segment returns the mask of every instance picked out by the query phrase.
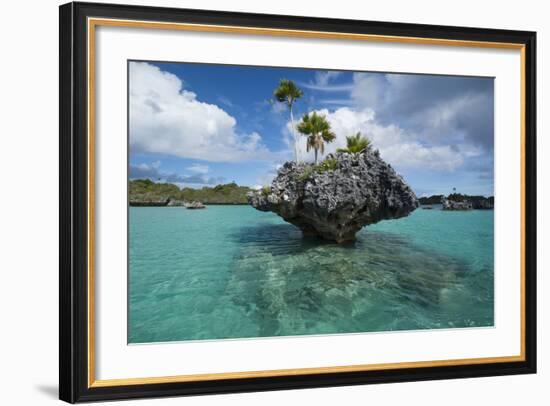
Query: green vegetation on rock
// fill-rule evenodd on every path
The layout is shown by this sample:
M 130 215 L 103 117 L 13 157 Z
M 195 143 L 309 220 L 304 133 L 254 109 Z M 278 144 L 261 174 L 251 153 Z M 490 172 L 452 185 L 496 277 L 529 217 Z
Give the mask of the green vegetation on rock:
M 129 195 L 130 205 L 166 205 L 171 200 L 178 200 L 181 192 L 180 188 L 174 184 L 166 183 L 156 183 L 148 179 L 141 179 L 137 180 L 133 180 L 129 182 Z
M 316 165 L 315 171 L 318 173 L 323 173 L 328 171 L 332 171 L 336 169 L 338 165 L 338 162 L 336 158 L 330 157 L 321 162 L 320 164 Z
M 363 137 L 359 131 L 354 135 L 346 137 L 346 141 L 347 147 L 345 148 L 338 148 L 337 152 L 349 153 L 354 154 L 358 154 L 371 147 L 371 141 L 367 137 Z
M 303 182 L 310 178 L 312 175 L 316 173 L 320 174 L 325 172 L 334 171 L 338 166 L 338 160 L 332 156 L 327 157 L 327 158 L 318 164 L 306 164 L 306 166 L 297 178 L 299 182 Z
M 297 177 L 298 181 L 303 182 L 310 178 L 315 172 L 315 166 L 311 164 L 308 164 L 304 169 Z
M 441 204 L 444 197 L 444 195 L 431 195 L 433 196 L 425 197 L 420 197 L 419 200 L 420 204 L 424 205 Z

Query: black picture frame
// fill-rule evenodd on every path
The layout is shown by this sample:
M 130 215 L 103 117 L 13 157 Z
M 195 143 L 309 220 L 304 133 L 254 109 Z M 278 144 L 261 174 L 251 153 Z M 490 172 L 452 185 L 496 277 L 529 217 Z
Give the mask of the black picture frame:
M 68 402 L 75 402 L 185 395 L 228 393 L 426 380 L 536 373 L 536 77 L 536 32 L 334 19 L 166 8 L 76 2 L 60 6 L 60 31 L 59 38 L 60 60 L 60 104 L 59 108 L 60 142 L 59 180 L 60 186 L 59 319 L 59 398 Z M 524 309 L 525 358 L 521 361 L 464 365 L 436 366 L 353 372 L 325 373 L 203 381 L 141 384 L 99 387 L 90 386 L 88 376 L 88 280 L 86 276 L 88 263 L 88 233 L 87 212 L 89 202 L 87 168 L 87 127 L 88 123 L 87 92 L 87 19 L 90 17 L 267 28 L 349 33 L 404 37 L 522 44 L 525 53 L 524 110 L 525 153 L 524 216 L 525 239 L 524 244 Z

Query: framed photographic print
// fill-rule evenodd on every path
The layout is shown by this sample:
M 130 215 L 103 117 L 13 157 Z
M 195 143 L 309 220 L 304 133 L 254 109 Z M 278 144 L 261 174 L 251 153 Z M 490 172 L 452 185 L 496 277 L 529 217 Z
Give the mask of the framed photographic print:
M 69 402 L 299 388 L 528 373 L 536 372 L 536 296 L 535 33 L 531 32 L 69 2 L 60 7 L 60 398 Z

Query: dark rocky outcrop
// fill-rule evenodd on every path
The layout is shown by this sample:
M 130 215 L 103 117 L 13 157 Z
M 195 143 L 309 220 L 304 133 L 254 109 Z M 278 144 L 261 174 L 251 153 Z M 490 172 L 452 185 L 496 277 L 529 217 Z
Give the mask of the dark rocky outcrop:
M 136 199 L 132 199 L 132 197 L 131 196 L 129 203 L 130 206 L 137 207 L 164 207 L 168 205 L 170 201 L 169 199 L 160 198 L 156 199 L 140 200 Z
M 395 171 L 392 167 L 381 159 L 378 153 L 369 149 L 358 155 L 343 153 L 330 154 L 320 165 L 289 162 L 279 169 L 278 174 L 270 186 L 258 191 L 248 193 L 247 197 L 250 204 L 258 210 L 274 212 L 290 223 L 300 228 L 305 236 L 316 236 L 339 242 L 354 240 L 356 234 L 363 226 L 387 219 L 393 219 L 406 216 L 418 207 L 419 203 L 413 191 Z
M 185 207 L 188 209 L 205 209 L 206 207 L 202 202 L 196 201 L 191 202 L 185 203 Z
M 489 210 L 494 209 L 494 196 L 487 197 L 480 195 L 470 195 L 458 193 L 453 193 L 447 196 L 443 195 L 434 195 L 427 197 L 420 197 L 419 201 L 421 205 L 427 205 L 442 204 L 444 209 L 449 209 L 449 206 L 455 205 L 459 208 L 465 205 L 468 209 L 483 210 Z

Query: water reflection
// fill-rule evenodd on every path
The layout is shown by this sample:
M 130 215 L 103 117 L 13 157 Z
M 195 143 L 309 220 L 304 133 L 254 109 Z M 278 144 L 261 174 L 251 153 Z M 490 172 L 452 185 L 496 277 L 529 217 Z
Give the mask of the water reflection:
M 491 212 L 474 211 L 448 216 L 442 211 L 417 211 L 407 218 L 379 223 L 362 229 L 355 243 L 340 245 L 318 239 L 303 239 L 299 230 L 270 213 L 263 213 L 245 206 L 231 207 L 215 206 L 197 215 L 184 210 L 161 208 L 140 208 L 130 212 L 129 343 L 271 336 L 449 328 L 494 325 L 493 216 Z
M 300 231 L 290 225 L 261 224 L 244 228 L 234 235 L 242 247 L 233 265 L 231 278 L 227 286 L 227 296 L 232 298 L 233 303 L 244 308 L 247 315 L 260 326 L 261 335 L 277 335 L 300 332 L 366 331 L 375 331 L 398 328 L 418 328 L 425 322 L 424 317 L 411 317 L 416 308 L 420 315 L 436 316 L 444 299 L 445 292 L 460 285 L 462 276 L 468 272 L 468 266 L 457 259 L 434 253 L 410 243 L 400 236 L 382 232 L 363 232 L 355 243 L 340 245 L 317 239 L 302 239 Z

